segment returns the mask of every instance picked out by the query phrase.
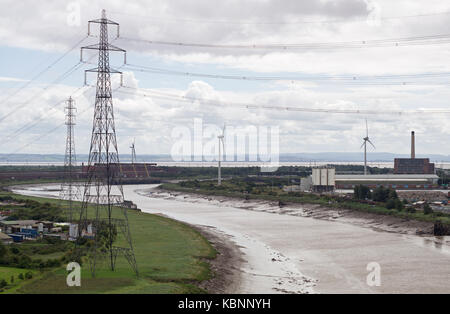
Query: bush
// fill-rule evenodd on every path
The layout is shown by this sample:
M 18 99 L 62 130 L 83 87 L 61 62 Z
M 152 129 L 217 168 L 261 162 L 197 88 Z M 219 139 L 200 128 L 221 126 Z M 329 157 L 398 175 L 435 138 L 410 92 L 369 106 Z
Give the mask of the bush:
M 450 227 L 449 225 L 445 225 L 441 222 L 440 221 L 436 221 L 434 224 L 434 235 L 437 236 L 441 236 L 450 235 Z
M 27 272 L 25 275 L 25 278 L 28 279 L 32 279 L 33 277 L 32 273 L 31 272 Z
M 388 189 L 389 193 L 388 191 L 388 198 L 391 199 L 398 199 L 398 197 L 397 192 L 393 189 Z
M 357 199 L 361 200 L 370 199 L 371 197 L 371 192 L 369 187 L 362 185 L 358 185 L 354 187 L 354 198 Z
M 0 288 L 3 288 L 7 286 L 7 284 L 6 280 L 2 279 L 0 282 Z
M 7 249 L 5 245 L 1 242 L 0 243 L 0 260 L 4 259 L 2 258 L 5 257 L 7 253 Z
M 389 189 L 386 189 L 382 186 L 375 188 L 372 194 L 372 199 L 377 202 L 386 202 L 389 196 Z
M 20 280 L 24 280 L 24 276 L 23 273 L 20 273 L 18 276 L 18 277 Z
M 411 208 L 408 208 L 407 212 L 410 213 L 416 213 L 416 209 L 413 207 L 409 207 Z
M 386 208 L 388 209 L 392 209 L 396 208 L 396 203 L 394 199 L 389 199 L 386 204 Z
M 426 215 L 432 214 L 433 212 L 433 211 L 431 207 L 428 203 L 425 203 L 423 209 L 423 213 Z
M 395 202 L 395 209 L 399 211 L 403 210 L 404 207 L 403 202 L 398 199 L 396 199 Z

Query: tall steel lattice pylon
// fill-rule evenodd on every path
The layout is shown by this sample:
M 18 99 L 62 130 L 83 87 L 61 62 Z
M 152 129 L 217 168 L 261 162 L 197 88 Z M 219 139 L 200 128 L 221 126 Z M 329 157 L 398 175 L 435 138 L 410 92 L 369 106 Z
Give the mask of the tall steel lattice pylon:
M 76 159 L 74 135 L 75 117 L 76 109 L 74 104 L 74 100 L 70 97 L 66 102 L 66 108 L 65 106 L 66 116 L 65 123 L 67 127 L 66 148 L 65 154 L 64 169 L 65 176 L 64 181 L 61 185 L 60 199 L 65 201 L 63 206 L 65 218 L 70 222 L 73 222 L 74 216 L 74 200 L 79 198 L 79 186 L 74 182 L 75 176 Z
M 101 19 L 89 21 L 88 25 L 89 31 L 92 23 L 99 24 L 100 31 L 99 44 L 82 47 L 81 51 L 88 49 L 98 50 L 98 67 L 85 72 L 97 72 L 96 95 L 91 142 L 82 205 L 80 213 L 80 221 L 78 231 L 78 236 L 92 236 L 95 244 L 89 253 L 89 260 L 93 278 L 95 276 L 99 263 L 106 260 L 113 272 L 116 267 L 116 259 L 120 254 L 127 259 L 134 272 L 138 275 L 138 270 L 133 249 L 127 215 L 127 210 L 124 204 L 123 188 L 120 182 L 119 158 L 116 137 L 110 77 L 112 73 L 122 73 L 110 68 L 109 61 L 109 51 L 118 51 L 126 53 L 124 50 L 108 43 L 108 25 L 116 25 L 118 30 L 119 24 L 107 19 L 105 11 L 103 10 Z M 124 245 L 120 247 L 115 245 L 120 236 Z M 93 215 L 88 215 L 88 207 L 93 209 Z

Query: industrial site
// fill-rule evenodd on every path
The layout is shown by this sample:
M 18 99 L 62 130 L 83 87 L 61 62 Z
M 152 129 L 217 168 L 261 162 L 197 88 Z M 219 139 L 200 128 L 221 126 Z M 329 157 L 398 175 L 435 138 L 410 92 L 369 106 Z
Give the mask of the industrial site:
M 450 6 L 443 1 L 435 0 L 435 12 L 420 2 L 369 0 L 286 2 L 285 7 L 274 1 L 235 3 L 229 0 L 216 3 L 200 0 L 191 2 L 135 1 L 127 5 L 117 1 L 75 1 L 63 5 L 44 0 L 27 22 L 12 26 L 21 9 L 26 16 L 33 13 L 22 5 L 0 0 L 4 10 L 0 15 L 3 60 L 0 77 L 0 128 L 3 135 L 0 147 L 0 294 L 143 294 L 175 311 L 280 310 L 289 294 L 450 294 L 450 155 L 447 142 L 450 117 L 446 59 L 450 36 L 445 34 Z

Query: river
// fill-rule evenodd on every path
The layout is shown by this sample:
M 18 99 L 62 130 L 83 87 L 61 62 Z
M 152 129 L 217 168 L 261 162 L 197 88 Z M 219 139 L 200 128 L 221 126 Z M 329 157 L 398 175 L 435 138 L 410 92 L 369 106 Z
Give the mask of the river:
M 155 185 L 129 185 L 124 187 L 125 199 L 132 200 L 143 212 L 163 214 L 174 219 L 192 224 L 211 227 L 217 233 L 230 238 L 240 248 L 244 262 L 240 265 L 241 280 L 236 293 L 450 293 L 450 256 L 449 237 L 428 237 L 380 231 L 348 223 L 296 216 L 270 213 L 265 211 L 248 210 L 200 197 L 163 195 L 154 193 Z M 13 189 L 17 193 L 39 196 L 56 196 L 58 186 L 48 185 Z M 375 262 L 380 266 L 380 286 L 375 286 L 367 284 L 367 278 L 373 269 L 367 270 L 368 264 Z

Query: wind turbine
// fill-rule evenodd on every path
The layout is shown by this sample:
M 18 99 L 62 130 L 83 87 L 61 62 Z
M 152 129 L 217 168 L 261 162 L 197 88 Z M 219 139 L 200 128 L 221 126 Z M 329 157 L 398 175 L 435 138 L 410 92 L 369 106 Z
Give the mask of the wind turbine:
M 134 138 L 131 147 L 130 145 L 132 156 L 132 163 L 133 165 L 136 161 L 136 157 L 135 144 L 135 140 Z
M 221 162 L 223 157 L 222 152 L 222 148 L 223 146 L 223 151 L 225 151 L 224 140 L 225 129 L 226 127 L 224 123 L 224 126 L 222 130 L 222 135 L 221 133 L 218 137 L 219 143 L 219 147 L 218 166 L 218 186 L 220 186 L 222 182 L 221 173 Z
M 363 142 L 364 141 L 361 147 L 361 148 L 364 147 L 364 175 L 367 175 L 367 143 L 369 143 L 375 148 L 374 144 L 370 141 L 368 132 L 369 134 L 367 120 L 366 118 L 366 137 L 363 138 Z

